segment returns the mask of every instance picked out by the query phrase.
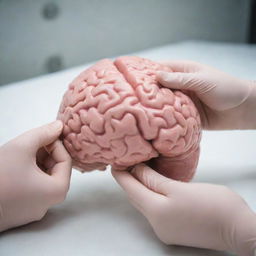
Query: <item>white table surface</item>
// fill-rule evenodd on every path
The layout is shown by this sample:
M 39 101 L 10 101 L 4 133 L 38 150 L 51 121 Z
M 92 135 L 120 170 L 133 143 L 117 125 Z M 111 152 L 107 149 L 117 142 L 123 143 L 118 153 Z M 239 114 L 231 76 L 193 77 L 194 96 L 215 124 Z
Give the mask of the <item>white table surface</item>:
M 17 255 L 21 256 L 38 255 L 79 255 L 168 255 L 179 256 L 188 255 L 192 256 L 209 255 L 231 255 L 227 253 L 174 246 L 167 246 L 158 241 L 147 221 L 130 205 L 125 195 L 115 182 L 108 171 L 82 174 L 74 170 L 73 172 L 70 191 L 65 202 L 51 209 L 42 221 L 5 232 L 0 235 L 0 255 L 7 256 Z M 256 188 L 256 131 L 226 131 L 224 132 L 204 132 L 201 145 L 201 154 L 197 174 L 194 181 L 226 184 L 242 195 L 251 207 L 256 210 L 255 192 Z M 24 131 L 48 122 L 55 119 L 61 98 L 69 83 L 86 65 L 76 68 L 0 87 L 0 145 Z M 256 79 L 256 46 L 200 42 L 185 42 L 165 46 L 141 52 L 134 54 L 157 60 L 168 59 L 191 59 L 209 64 L 240 77 L 251 79 Z

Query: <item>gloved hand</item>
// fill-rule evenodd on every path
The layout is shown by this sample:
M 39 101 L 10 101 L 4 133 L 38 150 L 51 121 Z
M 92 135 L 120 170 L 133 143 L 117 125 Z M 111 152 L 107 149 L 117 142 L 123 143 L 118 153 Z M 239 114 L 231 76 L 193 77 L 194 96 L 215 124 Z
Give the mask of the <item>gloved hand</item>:
M 242 256 L 253 256 L 253 251 L 256 247 L 256 216 L 241 197 L 224 186 L 199 183 L 185 183 L 169 179 L 159 174 L 144 164 L 135 166 L 131 173 L 124 171 L 116 171 L 112 170 L 112 174 L 119 184 L 126 192 L 131 202 L 148 220 L 159 239 L 167 244 L 189 246 L 219 250 L 233 251 Z
M 71 169 L 71 159 L 64 147 L 62 143 L 58 138 L 62 131 L 63 126 L 61 121 L 56 121 L 47 125 L 33 129 L 25 133 L 10 141 L 6 144 L 0 147 L 0 231 L 4 230 L 39 220 L 44 216 L 48 208 L 63 201 L 69 188 Z
M 173 73 L 163 72 L 158 72 L 157 77 L 158 81 L 164 86 L 173 89 L 178 89 L 183 90 L 189 94 L 194 101 L 199 111 L 202 120 L 203 128 L 212 130 L 225 129 L 256 129 L 256 112 L 254 111 L 256 107 L 256 82 L 236 78 L 229 75 L 212 67 L 191 61 L 168 61 L 163 63 L 168 66 L 174 71 Z

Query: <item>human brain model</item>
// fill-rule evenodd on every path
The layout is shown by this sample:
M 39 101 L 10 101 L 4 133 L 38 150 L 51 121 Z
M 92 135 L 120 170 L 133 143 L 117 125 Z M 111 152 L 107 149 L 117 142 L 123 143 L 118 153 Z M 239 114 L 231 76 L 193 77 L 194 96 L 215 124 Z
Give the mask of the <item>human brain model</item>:
M 161 174 L 177 180 L 188 181 L 193 177 L 199 159 L 199 145 L 201 134 L 200 118 L 197 110 L 190 98 L 180 91 L 163 88 L 156 80 L 156 71 L 165 71 L 172 72 L 171 68 L 143 58 L 142 57 L 121 57 L 113 61 L 106 59 L 102 60 L 83 72 L 71 82 L 67 91 L 64 95 L 57 118 L 64 122 L 63 136 L 63 142 L 73 159 L 73 166 L 83 171 L 97 170 L 104 170 L 109 163 L 115 170 L 123 170 L 128 169 L 138 163 L 145 162 Z

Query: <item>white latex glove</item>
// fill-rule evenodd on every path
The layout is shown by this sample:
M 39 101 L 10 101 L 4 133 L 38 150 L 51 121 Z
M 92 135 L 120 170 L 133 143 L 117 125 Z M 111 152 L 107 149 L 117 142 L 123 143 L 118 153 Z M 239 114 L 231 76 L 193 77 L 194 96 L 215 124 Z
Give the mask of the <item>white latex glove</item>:
M 199 110 L 204 128 L 213 130 L 217 129 L 256 129 L 256 111 L 254 111 L 256 107 L 256 82 L 247 80 L 238 79 L 227 74 L 212 67 L 191 61 L 165 61 L 164 64 L 169 66 L 174 72 L 173 73 L 163 72 L 158 72 L 157 79 L 164 86 L 173 89 L 179 89 L 189 93 Z
M 126 192 L 131 202 L 148 220 L 159 239 L 167 244 L 188 246 L 221 250 L 233 251 L 242 256 L 253 256 L 253 251 L 256 247 L 256 216 L 250 209 L 244 200 L 239 196 L 226 187 L 219 185 L 192 183 L 185 183 L 169 179 L 159 174 L 144 164 L 136 166 L 131 173 L 124 171 L 112 171 L 113 175 L 119 184 Z
M 69 188 L 71 169 L 71 159 L 64 147 L 62 143 L 58 138 L 62 131 L 63 126 L 60 120 L 53 123 L 37 128 L 31 130 L 21 135 L 0 147 L 0 231 L 4 230 L 39 220 L 44 216 L 48 208 L 63 201 Z

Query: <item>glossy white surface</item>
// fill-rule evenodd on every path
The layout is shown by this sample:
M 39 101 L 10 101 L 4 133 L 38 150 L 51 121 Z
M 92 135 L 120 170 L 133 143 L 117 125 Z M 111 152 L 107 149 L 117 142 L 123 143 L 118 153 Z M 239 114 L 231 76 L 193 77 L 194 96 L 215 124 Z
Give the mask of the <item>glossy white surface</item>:
M 143 255 L 168 255 L 179 256 L 188 255 L 192 256 L 209 255 L 231 255 L 227 253 L 191 248 L 167 246 L 157 240 L 146 220 L 130 205 L 125 195 L 116 184 L 109 172 L 96 172 L 81 174 L 74 170 L 69 195 L 64 203 L 51 209 L 41 222 L 35 223 L 0 234 L 0 255 L 6 256 L 17 255 L 23 256 L 34 255 Z M 200 161 L 195 181 L 226 184 L 241 194 L 252 208 L 256 210 L 255 192 L 256 188 L 256 131 L 224 131 L 220 132 L 203 132 Z M 0 87 L 0 145 L 24 131 L 48 122 L 55 118 L 61 98 L 68 84 L 86 66 L 82 66 L 54 74 L 40 77 L 6 86 Z M 172 58 L 173 59 L 191 59 L 209 64 L 240 77 L 251 79 L 256 79 L 256 47 L 240 45 L 198 42 L 186 42 L 153 49 L 134 54 L 157 60 Z

